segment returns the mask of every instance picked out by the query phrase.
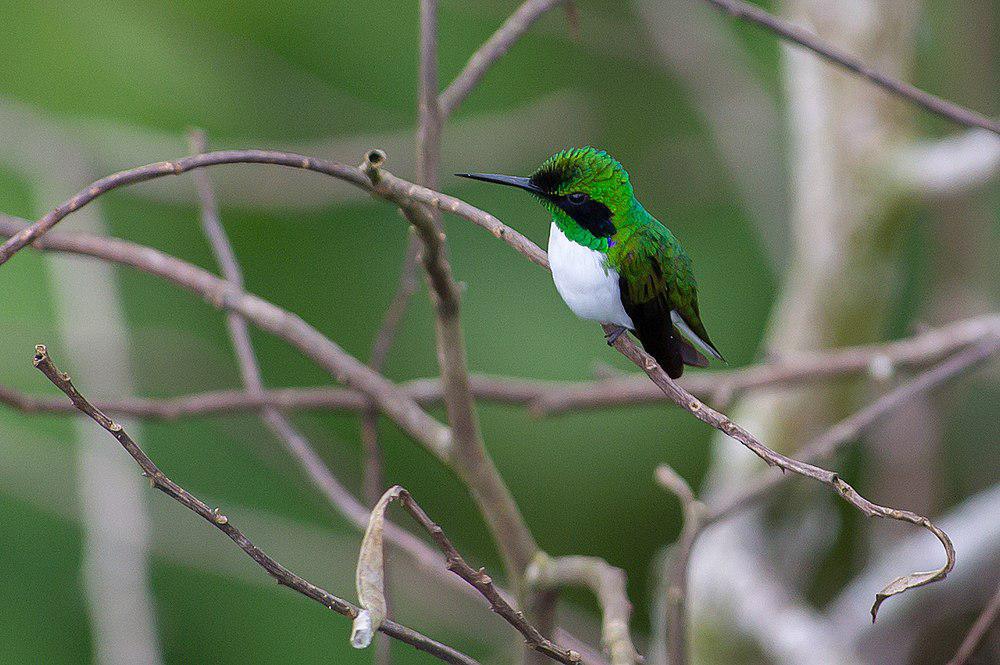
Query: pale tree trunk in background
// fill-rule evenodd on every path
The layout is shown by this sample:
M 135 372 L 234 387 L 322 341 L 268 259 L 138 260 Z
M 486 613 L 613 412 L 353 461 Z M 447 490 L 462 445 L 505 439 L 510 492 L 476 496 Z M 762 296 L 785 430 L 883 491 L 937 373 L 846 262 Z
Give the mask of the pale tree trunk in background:
M 899 273 L 893 240 L 898 187 L 883 176 L 885 155 L 892 153 L 909 137 L 908 109 L 890 96 L 799 49 L 785 48 L 784 55 L 790 142 L 792 259 L 773 312 L 765 344 L 768 353 L 777 354 L 880 340 L 888 311 L 896 292 Z M 783 571 L 814 551 L 796 551 L 796 543 L 817 541 L 814 533 L 783 534 L 784 546 L 776 545 L 784 560 L 778 570 L 758 535 L 769 532 L 758 510 L 707 531 L 692 560 L 692 629 L 721 612 L 733 618 L 737 628 L 754 637 L 777 663 L 859 663 L 821 615 L 804 603 L 798 590 L 786 587 Z M 785 17 L 806 26 L 889 75 L 907 79 L 919 6 L 915 3 L 862 0 L 790 0 L 782 5 Z M 777 450 L 788 453 L 847 410 L 854 400 L 853 392 L 837 385 L 785 392 L 758 393 L 741 401 L 731 413 L 736 420 Z M 713 462 L 704 493 L 710 499 L 730 494 L 756 473 L 775 473 L 734 442 L 717 436 L 713 444 Z M 811 529 L 832 529 L 829 520 L 808 520 Z M 753 616 L 763 606 L 771 613 L 766 622 Z M 866 620 L 868 607 L 858 607 L 859 621 Z
M 149 527 L 146 507 L 149 486 L 126 455 L 108 443 L 107 434 L 83 418 L 72 420 L 77 435 L 76 452 L 79 506 L 84 535 L 82 573 L 92 625 L 96 663 L 103 665 L 154 665 L 160 662 L 155 621 L 155 611 L 148 578 Z M 128 331 L 122 312 L 113 266 L 79 257 L 47 257 L 56 314 L 60 322 L 62 353 L 78 384 L 93 387 L 93 394 L 133 394 L 129 360 Z M 108 234 L 97 208 L 86 208 L 76 214 L 76 229 L 97 235 Z M 44 194 L 43 201 L 60 201 L 70 194 L 70 189 L 60 188 Z M 128 421 L 124 425 L 137 436 L 138 424 Z
M 146 505 L 148 486 L 131 461 L 117 446 L 109 445 L 107 434 L 85 419 L 74 419 L 78 512 L 84 540 L 81 576 L 91 625 L 95 664 L 106 665 L 155 665 L 162 662 L 157 637 L 154 603 L 148 579 L 149 526 Z M 50 347 L 60 348 L 68 372 L 96 396 L 134 394 L 130 370 L 128 336 L 113 266 L 76 257 L 53 256 L 45 258 L 50 276 L 49 290 L 61 332 L 59 340 L 49 340 Z M 6 103 L 0 106 L 0 132 L 4 137 L 5 155 L 13 160 L 12 166 L 33 184 L 38 215 L 94 180 L 86 160 L 57 128 L 28 108 Z M 77 212 L 69 223 L 72 230 L 108 235 L 96 203 Z M 132 434 L 141 437 L 137 424 L 126 424 Z

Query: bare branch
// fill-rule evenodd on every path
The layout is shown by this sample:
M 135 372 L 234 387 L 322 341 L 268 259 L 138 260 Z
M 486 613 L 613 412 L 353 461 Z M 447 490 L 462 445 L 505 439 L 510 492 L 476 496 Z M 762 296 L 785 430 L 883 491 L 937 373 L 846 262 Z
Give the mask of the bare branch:
M 446 118 L 452 114 L 496 62 L 505 55 L 532 25 L 547 12 L 566 0 L 525 0 L 505 22 L 472 56 L 463 69 L 450 85 L 441 93 L 438 99 L 441 115 Z M 571 25 L 574 20 L 570 17 Z
M 926 528 L 941 542 L 946 554 L 946 562 L 941 568 L 925 573 L 917 573 L 897 578 L 876 595 L 876 600 L 872 608 L 873 621 L 881 603 L 888 597 L 909 589 L 943 579 L 954 566 L 955 552 L 949 537 L 925 517 L 910 512 L 878 505 L 866 499 L 836 473 L 786 456 L 769 448 L 750 433 L 724 415 L 706 405 L 678 386 L 651 357 L 630 340 L 622 336 L 615 342 L 615 347 L 646 372 L 671 400 L 700 420 L 739 442 L 756 454 L 769 465 L 807 477 L 830 486 L 846 501 L 869 517 L 878 517 L 908 522 Z M 606 333 L 613 333 L 612 326 L 607 326 Z
M 151 485 L 201 517 L 228 536 L 239 547 L 280 584 L 316 601 L 341 615 L 354 619 L 360 610 L 352 604 L 311 583 L 288 570 L 260 549 L 217 508 L 213 509 L 167 477 L 132 439 L 120 425 L 90 404 L 72 383 L 70 377 L 55 366 L 43 345 L 37 345 L 34 365 L 71 400 L 72 404 L 113 436 L 136 462 Z M 465 665 L 475 665 L 477 661 L 445 645 L 397 623 L 386 621 L 379 630 L 445 662 Z
M 989 315 L 960 321 L 901 340 L 879 345 L 860 346 L 793 356 L 730 371 L 686 374 L 679 382 L 687 391 L 722 403 L 744 391 L 773 386 L 787 386 L 868 372 L 883 381 L 899 369 L 922 367 L 966 346 L 1000 335 L 1000 316 Z M 95 402 L 101 410 L 118 415 L 167 420 L 193 416 L 223 415 L 272 407 L 285 411 L 302 410 L 364 411 L 369 400 L 353 389 L 334 387 L 267 389 L 258 397 L 243 391 L 214 391 L 161 399 L 131 397 Z M 643 375 L 607 377 L 596 381 L 567 382 L 471 375 L 469 385 L 476 399 L 505 404 L 526 406 L 533 415 L 546 416 L 585 409 L 666 402 L 667 397 Z M 60 399 L 28 396 L 0 384 L 0 402 L 27 413 L 71 413 L 76 410 Z M 423 407 L 439 406 L 443 397 L 439 378 L 424 378 L 398 384 L 399 388 Z M 0 215 L 0 234 L 11 233 Z M 46 240 L 57 243 L 62 236 L 50 235 Z M 102 239 L 91 237 L 98 244 Z
M 949 661 L 947 665 L 964 665 L 976 651 L 977 647 L 993 626 L 1000 614 L 1000 586 L 992 597 L 965 637 L 954 657 Z
M 720 10 L 729 15 L 762 27 L 787 40 L 809 49 L 824 59 L 867 79 L 878 86 L 914 104 L 959 124 L 970 127 L 980 127 L 1000 136 L 1000 123 L 975 112 L 926 92 L 912 85 L 890 77 L 868 66 L 853 56 L 824 42 L 811 32 L 780 19 L 743 0 L 705 0 Z
M 376 531 L 380 528 L 377 511 L 396 499 L 428 533 L 445 556 L 447 568 L 466 582 L 486 599 L 492 610 L 522 634 L 527 647 L 559 662 L 571 665 L 582 662 L 579 653 L 561 648 L 546 638 L 526 620 L 522 612 L 515 610 L 508 602 L 493 583 L 492 578 L 482 569 L 476 570 L 469 565 L 444 533 L 441 527 L 431 520 L 406 489 L 398 485 L 387 490 L 379 501 L 373 514 L 372 523 Z M 366 576 L 372 577 L 367 571 L 370 562 L 361 562 L 366 556 L 372 558 L 363 550 L 359 560 L 359 581 L 362 576 L 362 565 L 366 568 Z M 372 542 L 378 542 L 379 533 L 372 533 Z M 370 525 L 368 532 L 374 531 Z M 370 538 L 366 532 L 366 542 Z M 381 561 L 375 561 L 379 566 Z
M 707 527 L 755 503 L 789 480 L 792 476 L 769 476 L 719 507 L 709 508 L 696 499 L 686 482 L 668 466 L 660 466 L 656 475 L 660 484 L 676 494 L 681 501 L 684 514 L 684 525 L 681 535 L 670 556 L 664 559 L 659 601 L 666 621 L 666 635 L 654 634 L 654 643 L 661 643 L 657 655 L 669 654 L 669 663 L 687 663 L 686 633 L 687 629 L 686 606 L 688 568 L 693 548 L 698 538 Z M 907 383 L 891 391 L 868 406 L 838 423 L 801 449 L 798 457 L 807 461 L 817 461 L 831 457 L 838 448 L 853 440 L 894 409 L 919 394 L 935 387 L 989 357 L 990 353 L 1000 348 L 999 337 L 991 343 L 984 343 L 956 354 Z M 954 556 L 943 533 L 935 527 L 928 527 L 945 545 L 951 564 Z M 899 592 L 917 585 L 913 576 L 899 577 Z M 883 590 L 873 609 L 873 619 L 879 603 L 890 595 Z M 934 576 L 941 571 L 913 575 Z
M 629 624 L 632 607 L 627 595 L 625 572 L 609 564 L 601 558 L 585 556 L 565 556 L 556 558 L 538 560 L 532 566 L 528 573 L 529 582 L 540 588 L 551 588 L 569 586 L 582 586 L 592 590 L 602 611 L 602 645 L 609 654 L 611 665 L 634 665 L 642 660 L 632 643 L 629 631 Z

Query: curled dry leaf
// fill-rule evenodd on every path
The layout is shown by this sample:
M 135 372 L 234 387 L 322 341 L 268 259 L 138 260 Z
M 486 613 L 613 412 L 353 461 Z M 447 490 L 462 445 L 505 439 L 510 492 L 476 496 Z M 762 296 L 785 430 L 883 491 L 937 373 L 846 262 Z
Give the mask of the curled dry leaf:
M 356 574 L 356 585 L 359 604 L 363 609 L 354 620 L 351 637 L 351 643 L 354 648 L 362 649 L 370 645 L 374 634 L 382 624 L 388 614 L 384 588 L 384 569 L 383 538 L 385 523 L 385 512 L 390 502 L 399 496 L 404 489 L 397 485 L 386 491 L 372 510 L 360 548 Z
M 916 572 L 896 578 L 876 594 L 876 599 L 871 609 L 872 620 L 874 624 L 881 604 L 888 598 L 908 590 L 934 582 L 944 578 L 946 574 L 946 567 L 932 571 Z
M 937 537 L 944 547 L 946 554 L 946 562 L 941 568 L 930 571 L 916 572 L 896 578 L 876 594 L 876 599 L 871 609 L 872 621 L 876 621 L 878 611 L 882 603 L 888 598 L 914 588 L 929 584 L 944 579 L 954 567 L 956 557 L 954 547 L 949 537 L 939 528 L 927 519 L 905 511 L 897 511 L 899 518 L 924 527 Z

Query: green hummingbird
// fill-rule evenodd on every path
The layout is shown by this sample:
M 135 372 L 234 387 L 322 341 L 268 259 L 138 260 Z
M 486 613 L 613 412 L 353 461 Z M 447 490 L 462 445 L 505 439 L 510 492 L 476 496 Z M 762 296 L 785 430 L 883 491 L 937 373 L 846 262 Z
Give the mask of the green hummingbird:
M 607 341 L 612 345 L 625 330 L 630 330 L 672 379 L 682 376 L 684 365 L 707 367 L 707 355 L 723 360 L 708 335 L 699 313 L 696 284 L 690 258 L 670 230 L 654 217 L 636 200 L 630 178 L 622 165 L 603 150 L 587 147 L 566 149 L 551 156 L 529 177 L 464 172 L 456 176 L 516 187 L 536 195 L 552 216 L 548 248 L 549 262 L 557 291 L 572 311 L 581 318 L 617 326 Z

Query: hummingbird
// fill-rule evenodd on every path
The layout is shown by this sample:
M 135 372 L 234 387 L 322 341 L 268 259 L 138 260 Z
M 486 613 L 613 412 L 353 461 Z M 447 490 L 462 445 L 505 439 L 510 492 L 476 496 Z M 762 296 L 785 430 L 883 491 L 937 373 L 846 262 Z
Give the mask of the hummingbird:
M 536 196 L 552 216 L 548 246 L 549 262 L 556 289 L 571 311 L 581 318 L 612 325 L 615 330 L 606 337 L 610 346 L 624 333 L 630 330 L 672 379 L 681 376 L 685 365 L 706 368 L 709 356 L 725 361 L 710 339 L 699 313 L 696 284 L 691 260 L 672 232 L 637 201 L 629 176 L 620 163 L 603 150 L 589 147 L 565 149 L 551 156 L 529 177 L 479 173 L 461 173 L 456 176 L 523 189 Z

